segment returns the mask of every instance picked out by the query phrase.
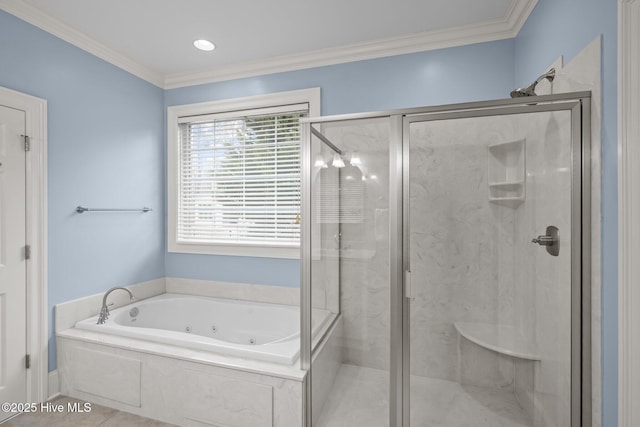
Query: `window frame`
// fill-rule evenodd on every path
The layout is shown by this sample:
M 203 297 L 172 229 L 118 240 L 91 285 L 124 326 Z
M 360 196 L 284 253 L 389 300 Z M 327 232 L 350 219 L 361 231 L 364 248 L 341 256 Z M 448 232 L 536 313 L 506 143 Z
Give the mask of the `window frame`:
M 177 237 L 177 228 L 179 192 L 179 169 L 180 153 L 179 120 L 188 117 L 192 117 L 233 113 L 240 117 L 244 111 L 300 104 L 308 104 L 308 117 L 320 117 L 320 88 L 298 90 L 200 103 L 171 106 L 167 107 L 167 240 L 167 251 L 173 253 L 181 253 L 219 255 L 299 259 L 300 255 L 300 246 L 286 246 L 274 244 L 232 243 L 200 243 L 178 242 Z

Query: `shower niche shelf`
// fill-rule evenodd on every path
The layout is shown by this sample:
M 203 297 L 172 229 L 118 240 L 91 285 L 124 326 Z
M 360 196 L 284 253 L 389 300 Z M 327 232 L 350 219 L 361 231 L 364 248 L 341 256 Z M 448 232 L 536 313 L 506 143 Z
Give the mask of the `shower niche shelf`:
M 525 139 L 488 145 L 488 197 L 490 202 L 515 208 L 525 201 Z
M 457 322 L 453 324 L 460 335 L 472 342 L 483 347 L 499 353 L 526 360 L 539 361 L 541 358 L 537 351 L 535 344 L 531 342 L 517 332 L 513 326 L 480 323 L 462 322 Z

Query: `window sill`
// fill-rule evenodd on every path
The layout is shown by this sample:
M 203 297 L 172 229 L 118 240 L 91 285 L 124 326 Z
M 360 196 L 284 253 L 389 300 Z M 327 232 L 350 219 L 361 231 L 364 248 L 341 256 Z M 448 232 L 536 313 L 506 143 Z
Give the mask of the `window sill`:
M 300 248 L 287 246 L 266 246 L 244 245 L 226 245 L 206 244 L 184 243 L 170 242 L 168 245 L 168 252 L 173 253 L 184 253 L 193 254 L 214 255 L 237 256 L 275 258 L 300 259 Z

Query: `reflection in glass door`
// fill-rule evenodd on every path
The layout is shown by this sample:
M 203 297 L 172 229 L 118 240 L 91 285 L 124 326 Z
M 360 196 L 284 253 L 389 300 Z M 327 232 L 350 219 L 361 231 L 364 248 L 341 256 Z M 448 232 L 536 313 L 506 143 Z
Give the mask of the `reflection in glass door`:
M 390 312 L 389 291 L 389 118 L 333 122 L 310 128 L 310 186 L 311 190 L 309 220 L 311 240 L 310 283 L 312 341 L 310 377 L 312 400 L 310 422 L 313 427 L 348 427 L 352 426 L 387 427 L 389 418 L 389 356 L 390 352 L 389 335 Z
M 573 161 L 576 156 L 571 111 L 543 111 L 520 114 L 463 117 L 453 114 L 434 120 L 427 117 L 406 119 L 405 134 L 405 177 L 409 178 L 405 185 L 405 262 L 411 276 L 409 301 L 410 353 L 409 358 L 410 422 L 411 426 L 476 426 L 497 427 L 570 426 L 572 418 L 572 347 L 572 282 L 572 271 L 572 245 L 581 240 L 572 238 L 575 223 L 572 194 L 580 194 L 580 187 L 574 188 Z

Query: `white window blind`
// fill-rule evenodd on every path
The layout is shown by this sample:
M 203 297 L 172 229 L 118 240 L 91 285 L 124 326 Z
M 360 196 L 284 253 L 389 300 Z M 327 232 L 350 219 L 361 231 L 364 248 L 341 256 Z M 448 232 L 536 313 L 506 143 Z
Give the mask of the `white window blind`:
M 348 166 L 340 169 L 330 167 L 319 171 L 320 180 L 316 185 L 316 219 L 318 223 L 325 224 L 359 224 L 364 222 L 364 184 L 362 178 L 362 173 L 356 168 L 352 166 Z
M 229 113 L 179 118 L 179 161 L 176 236 L 177 243 L 271 246 L 292 247 L 299 246 L 300 232 L 300 142 L 299 119 L 308 115 L 308 104 L 300 104 Z

